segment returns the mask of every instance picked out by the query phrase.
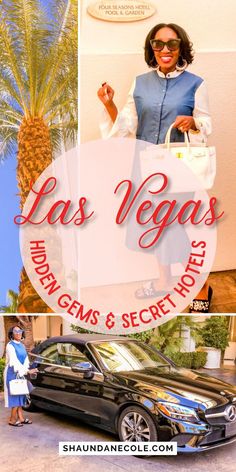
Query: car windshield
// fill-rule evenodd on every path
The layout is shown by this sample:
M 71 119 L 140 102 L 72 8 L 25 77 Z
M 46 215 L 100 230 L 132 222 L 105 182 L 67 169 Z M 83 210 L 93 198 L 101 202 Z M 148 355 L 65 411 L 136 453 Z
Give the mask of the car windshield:
M 117 341 L 111 341 L 95 344 L 92 345 L 101 358 L 105 368 L 113 372 L 142 370 L 148 368 L 153 368 L 170 367 L 171 365 L 153 349 L 151 347 L 139 342 L 131 341 L 127 342 Z

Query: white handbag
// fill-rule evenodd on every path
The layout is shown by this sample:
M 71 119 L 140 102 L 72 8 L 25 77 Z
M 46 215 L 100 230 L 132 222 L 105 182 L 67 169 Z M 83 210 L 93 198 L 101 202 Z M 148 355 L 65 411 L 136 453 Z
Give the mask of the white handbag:
M 204 189 L 209 189 L 213 186 L 216 173 L 216 151 L 214 146 L 209 147 L 205 144 L 193 144 L 189 142 L 188 134 L 185 131 L 184 136 L 185 140 L 184 143 L 179 143 L 177 142 L 171 143 L 170 139 L 172 130 L 174 123 L 169 127 L 167 132 L 165 140 L 165 144 L 158 145 L 158 147 L 164 148 L 169 150 L 174 156 L 182 160 L 200 180 L 202 185 Z
M 24 378 L 20 378 L 18 375 L 17 378 L 10 381 L 9 384 L 10 394 L 14 396 L 15 395 L 28 395 L 29 393 L 28 385 L 27 384 L 27 380 Z

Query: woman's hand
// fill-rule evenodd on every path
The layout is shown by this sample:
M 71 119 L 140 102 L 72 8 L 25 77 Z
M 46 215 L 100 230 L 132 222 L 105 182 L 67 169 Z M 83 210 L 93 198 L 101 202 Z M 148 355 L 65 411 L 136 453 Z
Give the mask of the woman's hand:
M 113 122 L 113 124 L 116 120 L 118 113 L 117 107 L 113 101 L 114 94 L 114 90 L 110 87 L 110 85 L 105 82 L 102 86 L 98 91 L 97 94 L 99 98 L 106 108 L 107 112 L 109 113 L 110 117 Z
M 173 127 L 178 129 L 179 130 L 183 133 L 188 131 L 191 129 L 195 131 L 197 130 L 194 119 L 192 116 L 179 115 L 181 116 L 177 116 L 174 124 Z
M 114 93 L 115 93 L 111 86 L 105 82 L 99 89 L 97 93 L 98 96 L 101 101 L 106 107 L 110 105 L 113 101 Z
M 38 369 L 36 368 L 32 369 L 30 369 L 28 370 L 28 374 L 34 374 L 38 372 Z

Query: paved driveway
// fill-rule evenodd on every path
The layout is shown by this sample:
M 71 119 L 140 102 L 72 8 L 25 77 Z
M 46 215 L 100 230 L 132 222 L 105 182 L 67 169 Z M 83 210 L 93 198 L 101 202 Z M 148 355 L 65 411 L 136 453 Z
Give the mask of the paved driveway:
M 234 444 L 200 454 L 195 454 L 190 456 L 180 455 L 176 457 L 154 457 L 146 459 L 140 459 L 130 456 L 91 456 L 87 457 L 71 456 L 58 456 L 58 441 L 96 441 L 114 440 L 114 437 L 97 429 L 88 426 L 77 421 L 41 411 L 30 415 L 33 421 L 33 425 L 27 425 L 17 429 L 7 425 L 8 410 L 4 408 L 2 396 L 1 395 L 0 406 L 0 472 L 101 472 L 120 472 L 124 471 L 147 472 L 161 471 L 168 472 L 184 472 L 188 470 L 192 472 L 231 472 L 235 471 L 236 455 L 236 448 Z
M 214 377 L 218 378 L 224 381 L 233 385 L 236 385 L 236 367 L 234 366 L 226 366 L 226 367 L 215 369 L 203 369 L 205 368 L 199 369 L 199 371 L 206 373 L 211 376 Z

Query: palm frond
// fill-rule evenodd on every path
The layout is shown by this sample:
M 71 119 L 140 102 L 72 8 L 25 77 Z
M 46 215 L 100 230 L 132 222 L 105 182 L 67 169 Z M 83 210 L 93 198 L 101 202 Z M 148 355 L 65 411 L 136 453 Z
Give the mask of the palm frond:
M 69 139 L 76 142 L 77 133 L 77 0 L 49 0 L 48 5 L 40 0 L 3 0 L 0 4 L 0 41 L 3 46 L 0 50 L 0 65 L 2 73 L 0 79 L 0 145 L 3 155 L 13 150 L 16 133 L 12 133 L 21 125 L 24 118 L 29 119 L 36 117 L 43 118 L 51 130 L 52 144 L 59 145 L 59 136 L 63 139 Z
M 54 2 L 54 9 L 52 9 L 52 13 L 55 11 L 54 17 L 58 27 L 55 26 L 53 33 L 51 36 L 52 40 L 45 65 L 43 75 L 41 79 L 40 89 L 38 94 L 37 109 L 39 116 L 43 116 L 45 105 L 47 102 L 49 94 L 55 89 L 55 85 L 60 77 L 63 76 L 66 78 L 72 67 L 75 69 L 75 76 L 77 73 L 77 11 L 76 4 L 78 3 L 73 0 L 69 0 L 66 2 Z M 58 11 L 60 11 L 60 15 L 59 17 Z
M 24 83 L 22 78 L 22 74 L 20 69 L 19 64 L 15 50 L 17 46 L 17 42 L 15 40 L 14 35 L 11 34 L 9 24 L 5 19 L 3 15 L 1 15 L 0 28 L 0 39 L 1 45 L 0 60 L 1 66 L 3 71 L 11 70 L 14 77 L 16 86 L 16 90 L 19 95 L 19 101 L 24 111 L 26 116 L 28 112 L 27 101 L 24 90 Z
M 18 294 L 12 290 L 8 290 L 7 295 L 7 299 L 8 305 L 2 306 L 0 306 L 0 312 L 3 313 L 15 313 L 17 312 L 17 308 Z
M 15 129 L 11 130 L 9 128 L 5 128 L 1 131 L 0 146 L 0 162 L 2 161 L 10 155 L 14 155 L 16 152 L 16 146 L 17 140 L 18 130 Z

